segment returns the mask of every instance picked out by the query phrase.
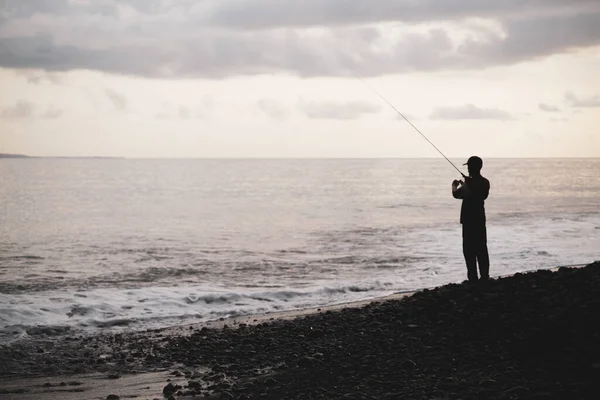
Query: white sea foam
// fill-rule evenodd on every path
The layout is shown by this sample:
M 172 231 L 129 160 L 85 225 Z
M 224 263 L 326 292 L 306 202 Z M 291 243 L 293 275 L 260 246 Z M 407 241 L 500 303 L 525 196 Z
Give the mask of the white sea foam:
M 125 290 L 113 289 L 95 289 L 87 291 L 55 291 L 13 295 L 0 294 L 0 337 L 5 341 L 28 335 L 50 335 L 62 333 L 135 330 L 164 327 L 176 324 L 201 322 L 230 317 L 348 302 L 355 300 L 386 295 L 392 292 L 392 283 L 370 282 L 357 282 L 345 285 L 317 286 L 300 290 L 288 289 L 269 291 L 240 289 L 236 291 L 193 286 L 149 287 Z

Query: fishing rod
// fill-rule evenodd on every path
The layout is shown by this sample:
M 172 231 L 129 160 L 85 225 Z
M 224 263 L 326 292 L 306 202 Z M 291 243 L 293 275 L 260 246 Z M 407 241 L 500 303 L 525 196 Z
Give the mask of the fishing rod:
M 440 151 L 420 130 L 402 113 L 390 102 L 382 95 L 370 85 L 363 79 L 359 77 L 356 77 L 360 80 L 386 103 L 407 122 L 429 143 L 458 171 L 464 179 L 468 177 Z

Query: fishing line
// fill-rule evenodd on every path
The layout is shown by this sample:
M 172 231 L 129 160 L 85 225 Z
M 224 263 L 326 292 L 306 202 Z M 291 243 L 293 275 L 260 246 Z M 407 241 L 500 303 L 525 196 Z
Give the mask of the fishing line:
M 430 144 L 458 171 L 464 178 L 466 178 L 465 174 L 458 168 L 434 145 L 415 125 L 402 113 L 391 103 L 383 96 L 363 79 L 357 76 L 357 79 L 361 80 L 365 85 L 369 88 L 385 102 L 395 111 L 407 122 Z

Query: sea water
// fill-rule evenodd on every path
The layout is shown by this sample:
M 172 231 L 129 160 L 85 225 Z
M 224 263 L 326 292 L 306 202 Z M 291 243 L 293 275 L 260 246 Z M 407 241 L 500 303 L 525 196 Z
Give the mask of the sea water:
M 460 202 L 451 196 L 451 182 L 459 176 L 444 159 L 262 159 L 192 160 L 93 159 L 30 158 L 0 160 L 0 343 L 34 335 L 110 332 L 154 328 L 207 321 L 226 317 L 320 306 L 380 297 L 388 294 L 463 281 L 467 276 L 461 249 Z M 486 203 L 492 276 L 563 265 L 586 264 L 600 259 L 600 159 L 486 159 L 482 173 L 491 181 L 490 195 Z

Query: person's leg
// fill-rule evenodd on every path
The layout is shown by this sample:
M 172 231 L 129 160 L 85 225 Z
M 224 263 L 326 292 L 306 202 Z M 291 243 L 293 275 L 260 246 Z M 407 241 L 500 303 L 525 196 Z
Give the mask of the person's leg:
M 481 279 L 489 279 L 489 267 L 490 263 L 487 245 L 487 234 L 486 227 L 487 226 L 483 225 L 480 230 L 478 234 L 478 239 L 479 239 L 477 247 L 477 262 L 478 262 Z
M 473 282 L 478 280 L 477 269 L 477 254 L 476 249 L 474 241 L 473 233 L 471 227 L 463 224 L 462 226 L 463 248 L 463 253 L 465 260 L 467 268 L 468 276 L 469 281 Z

